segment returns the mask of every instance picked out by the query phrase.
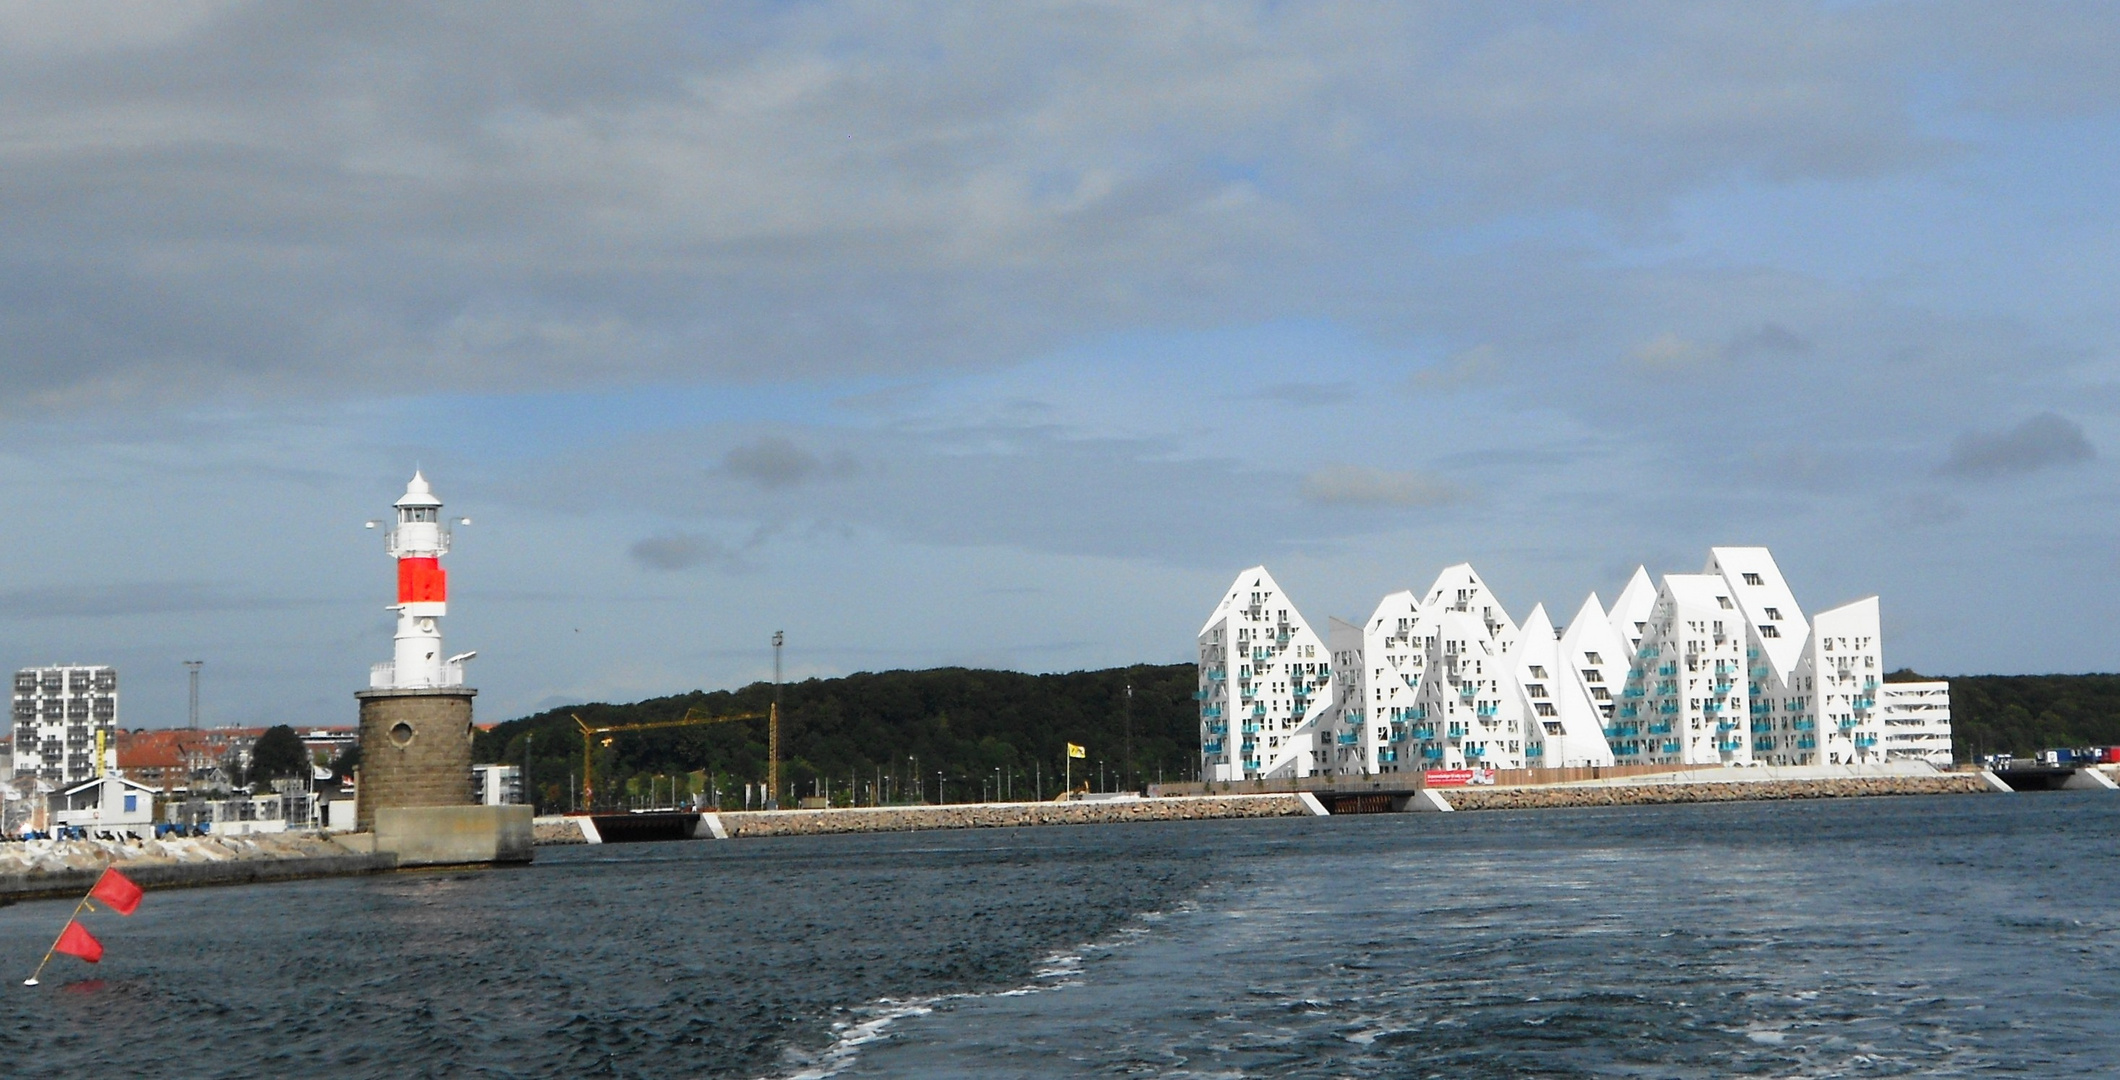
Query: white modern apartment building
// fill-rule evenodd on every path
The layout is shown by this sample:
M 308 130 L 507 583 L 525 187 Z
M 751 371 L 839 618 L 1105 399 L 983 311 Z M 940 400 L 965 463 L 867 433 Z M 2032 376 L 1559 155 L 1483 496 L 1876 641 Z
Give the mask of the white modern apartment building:
M 1952 761 L 1952 737 L 1948 681 L 1918 681 L 1897 683 L 1883 683 L 1877 687 L 1877 717 L 1883 739 L 1882 748 L 1888 760 L 1919 759 L 1946 766 Z
M 1518 625 L 1469 563 L 1446 568 L 1427 591 L 1389 593 L 1362 624 L 1331 619 L 1326 657 L 1316 657 L 1316 637 L 1262 566 L 1241 574 L 1199 636 L 1203 778 L 1214 779 L 1369 774 L 1467 768 L 1581 767 L 1617 764 L 1750 766 L 1857 765 L 1907 758 L 1949 761 L 1948 684 L 1899 684 L 1936 688 L 1921 692 L 1885 689 L 1878 602 L 1874 596 L 1806 617 L 1766 548 L 1718 546 L 1700 573 L 1655 577 L 1638 567 L 1609 610 L 1591 593 L 1565 626 L 1556 626 L 1540 604 Z M 1897 704 L 1894 713 L 1879 708 L 1880 694 Z
M 17 776 L 31 776 L 63 787 L 116 770 L 117 672 L 110 666 L 54 665 L 20 669 L 15 678 L 13 704 L 14 769 Z M 100 766 L 95 757 L 99 746 L 104 756 Z
M 1263 566 L 1241 573 L 1198 635 L 1202 779 L 1233 780 L 1273 775 L 1302 776 L 1311 774 L 1319 722 L 1331 700 L 1331 661 L 1325 646 Z

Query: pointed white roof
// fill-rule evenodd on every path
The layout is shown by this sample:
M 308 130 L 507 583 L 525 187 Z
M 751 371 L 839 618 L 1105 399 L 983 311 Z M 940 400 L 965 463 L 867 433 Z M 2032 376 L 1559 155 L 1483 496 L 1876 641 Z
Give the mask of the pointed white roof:
M 1785 679 L 1802 654 L 1810 627 L 1768 549 L 1761 547 L 1712 547 L 1705 572 L 1723 577 L 1730 595 L 1752 627 L 1776 626 L 1779 634 L 1773 637 L 1758 635 L 1758 642 L 1777 675 Z
M 1641 624 L 1645 624 L 1655 603 L 1657 587 L 1643 566 L 1639 565 L 1609 611 L 1609 622 L 1615 635 L 1631 649 L 1638 648 L 1643 634 Z
M 1199 634 L 1204 635 L 1215 623 L 1241 608 L 1249 606 L 1249 593 L 1256 592 L 1278 595 L 1282 603 L 1295 613 L 1296 609 L 1263 564 L 1247 569 L 1238 575 L 1213 613 L 1201 627 Z
M 1527 615 L 1520 629 L 1522 640 L 1531 645 L 1557 641 L 1558 636 L 1542 602 L 1535 605 L 1531 613 Z
M 416 469 L 415 475 L 408 483 L 405 493 L 394 505 L 398 507 L 418 507 L 429 506 L 438 507 L 442 505 L 441 500 L 433 494 L 431 486 L 420 470 Z

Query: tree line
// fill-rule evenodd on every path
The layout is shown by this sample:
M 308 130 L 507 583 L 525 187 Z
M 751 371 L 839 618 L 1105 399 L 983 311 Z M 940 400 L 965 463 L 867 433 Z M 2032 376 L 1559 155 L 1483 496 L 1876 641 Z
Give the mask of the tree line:
M 1071 763 L 1074 784 L 1107 791 L 1193 776 L 1199 751 L 1194 665 L 1150 665 L 1046 675 L 962 668 L 866 673 L 785 684 L 779 690 L 782 703 L 781 804 L 803 797 L 829 797 L 835 805 L 1054 797 L 1062 789 L 1068 743 L 1085 747 L 1086 756 Z M 598 809 L 662 803 L 710 794 L 726 809 L 762 800 L 769 750 L 764 719 L 599 736 L 591 745 Z M 476 735 L 473 752 L 480 763 L 522 764 L 528 748 L 530 787 L 540 813 L 580 807 L 583 741 L 574 716 L 594 727 L 677 720 L 691 712 L 715 716 L 767 712 L 776 691 L 763 681 L 731 691 L 701 691 L 626 704 L 598 703 L 560 708 L 501 723 Z
M 1989 754 L 2006 753 L 2027 758 L 2042 749 L 2059 747 L 2120 746 L 2120 674 L 2059 674 L 2051 675 L 1990 675 L 1949 677 L 1955 758 L 1962 761 Z M 1887 682 L 1914 681 L 1930 678 L 1904 669 L 1886 675 Z

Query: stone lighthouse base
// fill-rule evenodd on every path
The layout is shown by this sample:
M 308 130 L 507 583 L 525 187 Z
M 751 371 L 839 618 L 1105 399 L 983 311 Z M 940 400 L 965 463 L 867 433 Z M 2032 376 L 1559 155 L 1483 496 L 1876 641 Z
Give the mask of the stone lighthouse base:
M 403 866 L 488 862 L 525 862 L 531 859 L 531 812 L 528 806 L 475 806 L 471 775 L 472 699 L 477 691 L 461 687 L 371 689 L 359 692 L 361 757 L 356 813 L 357 829 L 374 833 L 376 850 L 395 852 Z

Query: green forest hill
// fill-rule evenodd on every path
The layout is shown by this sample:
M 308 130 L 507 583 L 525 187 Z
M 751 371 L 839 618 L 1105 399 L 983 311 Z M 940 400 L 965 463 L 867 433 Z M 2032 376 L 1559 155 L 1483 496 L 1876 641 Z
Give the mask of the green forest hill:
M 1062 791 L 1067 743 L 1083 746 L 1087 757 L 1072 762 L 1073 780 L 1103 791 L 1120 787 L 1130 716 L 1133 784 L 1189 778 L 1197 767 L 1198 731 L 1195 666 L 1181 663 L 1042 675 L 960 668 L 866 673 L 782 685 L 782 800 L 827 792 L 841 806 L 853 789 L 864 806 L 880 781 L 887 803 L 936 798 L 971 802 L 998 783 L 1007 798 L 1053 797 Z M 764 782 L 768 754 L 767 723 L 754 721 L 614 734 L 610 746 L 595 745 L 597 806 L 627 806 L 716 790 L 724 808 L 742 808 L 745 784 Z M 475 761 L 520 764 L 529 736 L 532 783 L 539 812 L 563 812 L 578 803 L 584 743 L 573 716 L 595 727 L 682 719 L 691 709 L 706 715 L 765 713 L 774 696 L 771 683 L 757 683 L 732 691 L 698 692 L 625 704 L 592 704 L 562 708 L 496 725 L 476 736 Z
M 977 799 L 998 784 L 1004 797 L 1052 797 L 1061 789 L 1067 743 L 1083 745 L 1088 756 L 1074 763 L 1073 779 L 1101 789 L 1121 787 L 1130 717 L 1133 783 L 1192 778 L 1197 762 L 1196 673 L 1189 663 L 1041 675 L 959 668 L 871 673 L 786 684 L 783 688 L 783 799 L 828 792 L 842 806 L 852 793 L 865 805 L 880 783 L 886 801 L 934 800 L 938 791 L 951 801 Z M 1951 676 L 1956 757 L 2009 751 L 2023 756 L 2051 746 L 2120 745 L 2120 675 Z M 766 723 L 758 720 L 614 735 L 596 750 L 598 805 L 615 807 L 718 790 L 724 807 L 742 807 L 744 785 L 764 782 L 768 750 Z M 559 709 L 503 723 L 479 734 L 473 751 L 480 762 L 520 763 L 529 737 L 533 786 L 540 811 L 564 811 L 579 800 L 582 742 L 573 715 L 595 727 L 674 720 L 693 710 L 709 716 L 767 711 L 774 687 L 758 682 L 734 691 L 698 692 L 625 704 L 592 704 Z M 1904 669 L 1887 675 L 1887 681 L 1914 681 L 1925 677 Z

